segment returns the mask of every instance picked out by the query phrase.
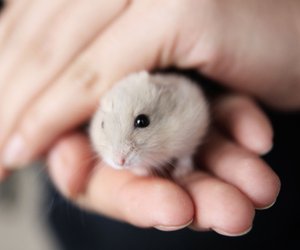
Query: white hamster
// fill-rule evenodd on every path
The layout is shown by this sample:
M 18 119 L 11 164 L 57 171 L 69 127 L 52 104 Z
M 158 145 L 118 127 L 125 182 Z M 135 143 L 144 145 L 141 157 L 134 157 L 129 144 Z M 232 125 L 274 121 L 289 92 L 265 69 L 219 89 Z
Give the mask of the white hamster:
M 209 122 L 209 110 L 206 99 L 199 86 L 186 77 L 175 74 L 149 74 L 146 70 L 128 76 L 114 85 L 100 100 L 100 105 L 92 120 L 90 128 L 90 136 L 94 149 L 107 164 L 116 169 L 128 169 L 139 175 L 147 175 L 160 170 L 163 166 L 176 164 L 171 174 L 175 179 L 191 171 L 193 167 L 192 156 L 206 133 Z

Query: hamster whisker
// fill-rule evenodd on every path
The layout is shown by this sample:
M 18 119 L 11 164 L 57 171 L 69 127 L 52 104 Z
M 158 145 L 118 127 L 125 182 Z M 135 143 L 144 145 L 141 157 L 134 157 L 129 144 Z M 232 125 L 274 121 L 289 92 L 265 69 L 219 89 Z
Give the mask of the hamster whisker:
M 153 159 L 151 161 L 157 165 L 161 166 L 166 165 L 166 164 L 171 166 L 174 167 L 175 167 L 175 165 L 173 161 L 171 160 L 173 159 L 165 159 L 164 155 L 160 153 L 157 153 L 157 151 L 153 152 L 152 150 L 151 155 Z M 153 156 L 155 156 L 155 160 L 154 158 Z
M 99 160 L 99 156 L 95 153 L 92 153 L 94 154 L 90 157 L 86 157 L 88 158 L 83 159 L 80 161 L 80 165 L 88 165 L 97 164 Z
M 146 162 L 146 164 L 153 168 L 153 167 L 156 168 L 164 164 L 164 161 L 158 160 L 154 157 L 152 156 L 153 157 L 149 158 L 148 157 L 144 159 L 144 162 Z
M 90 176 L 93 172 L 93 170 L 97 164 L 99 160 L 99 158 L 97 154 L 94 154 L 90 157 L 86 157 L 88 158 L 82 159 L 79 163 L 80 165 L 87 166 L 91 166 L 90 170 L 89 168 L 87 179 L 89 179 Z M 77 173 L 81 174 L 87 168 L 77 168 Z M 75 189 L 78 190 L 79 186 L 79 182 L 77 186 L 75 183 Z
M 162 175 L 160 170 L 161 169 L 157 167 L 156 163 L 153 162 L 153 160 L 147 159 L 144 160 L 145 166 L 142 167 L 146 168 L 147 172 L 152 175 L 155 176 L 160 177 Z
M 171 178 L 171 172 L 173 171 L 174 167 L 173 163 L 170 161 L 161 160 L 157 160 L 153 158 L 148 158 L 146 162 L 149 163 L 149 169 L 148 171 L 153 175 L 158 177 Z
M 145 138 L 144 139 L 144 143 L 141 143 L 141 145 L 147 145 L 148 147 L 148 143 L 147 143 L 152 137 L 153 139 L 154 134 L 152 133 L 147 133 L 149 134 L 144 134 Z M 153 145 L 152 147 L 157 148 L 158 146 L 157 145 Z
M 107 145 L 103 144 L 97 144 L 97 146 L 102 148 L 105 149 L 107 148 Z

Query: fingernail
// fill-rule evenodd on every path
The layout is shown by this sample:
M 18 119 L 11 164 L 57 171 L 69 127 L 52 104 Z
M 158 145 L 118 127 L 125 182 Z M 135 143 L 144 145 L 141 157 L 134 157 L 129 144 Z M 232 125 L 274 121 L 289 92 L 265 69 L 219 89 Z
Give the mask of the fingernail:
M 8 143 L 4 149 L 2 155 L 2 164 L 3 164 L 5 168 L 15 168 L 25 163 L 26 157 L 26 151 L 25 142 L 22 136 L 18 134 L 14 134 L 16 135 L 12 136 Z
M 154 226 L 154 228 L 155 228 L 162 231 L 173 231 L 182 229 L 190 225 L 193 221 L 193 219 L 191 220 L 187 223 L 182 225 L 169 225 L 171 226 L 162 225 Z
M 276 199 L 275 201 L 268 205 L 264 207 L 256 207 L 257 210 L 265 210 L 270 208 L 276 203 Z
M 261 148 L 260 152 L 262 156 L 268 154 L 273 148 L 273 144 L 271 141 L 267 146 L 267 144 L 261 147 Z
M 251 139 L 250 137 L 252 148 L 253 150 L 261 155 L 265 155 L 271 151 L 273 147 L 273 145 L 272 141 L 268 141 L 265 139 L 262 140 L 256 137 L 252 137 Z
M 218 233 L 222 235 L 227 236 L 234 237 L 241 236 L 245 235 L 251 231 L 252 227 L 252 226 L 250 227 L 244 231 L 239 233 L 229 233 L 225 231 L 224 231 L 221 229 L 213 228 L 211 229 Z

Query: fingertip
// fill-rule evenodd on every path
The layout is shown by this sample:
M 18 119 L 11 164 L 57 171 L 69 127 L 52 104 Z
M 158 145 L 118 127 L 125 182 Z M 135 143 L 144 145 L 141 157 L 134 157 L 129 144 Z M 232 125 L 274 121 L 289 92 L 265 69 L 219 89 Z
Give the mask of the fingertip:
M 94 161 L 92 159 L 92 155 L 87 138 L 81 134 L 75 134 L 67 135 L 60 139 L 58 143 L 53 147 L 49 154 L 47 158 L 49 173 L 53 182 L 61 193 L 67 197 L 73 199 L 77 196 L 82 192 L 84 192 L 85 186 L 89 175 L 92 169 Z
M 239 236 L 244 234 L 249 231 L 252 227 L 255 211 L 253 206 L 249 199 L 244 195 L 236 189 L 232 187 L 227 187 L 220 193 L 215 194 L 218 196 L 220 206 L 224 208 L 222 210 L 216 210 L 216 213 L 212 213 L 212 224 L 211 228 L 216 231 L 224 235 L 231 236 Z M 225 196 L 222 192 L 231 192 L 231 196 Z
M 268 118 L 254 101 L 248 97 L 240 95 L 230 95 L 222 97 L 216 101 L 214 109 L 217 123 L 240 144 L 245 147 L 256 153 L 263 155 L 267 153 L 272 149 L 273 145 L 273 131 L 272 126 Z
M 177 225 L 170 225 L 164 226 L 166 225 L 159 225 L 153 227 L 161 231 L 174 231 L 182 229 L 188 227 L 192 224 L 193 220 L 192 218 L 191 220 L 186 223 L 181 223 Z
M 224 180 L 228 181 L 228 182 L 237 186 L 243 193 L 249 197 L 256 209 L 257 208 L 261 208 L 268 207 L 275 202 L 279 193 L 280 189 L 280 179 L 272 169 L 263 161 L 259 158 L 247 154 L 241 157 L 237 157 L 231 162 L 232 166 L 238 167 L 238 169 L 231 168 L 231 175 L 223 175 Z M 229 168 L 226 170 L 230 170 Z
M 194 214 L 194 205 L 188 194 L 178 185 L 168 180 L 149 177 L 145 179 L 135 179 L 131 185 L 127 185 L 126 190 L 119 196 L 124 198 L 124 204 L 128 204 L 128 201 L 136 201 L 137 203 L 130 202 L 129 210 L 123 210 L 125 213 L 125 217 L 127 217 L 131 223 L 139 226 L 154 227 L 163 231 L 171 231 L 178 230 L 187 226 L 192 223 Z M 142 214 L 132 216 L 132 210 L 137 210 L 141 205 L 143 208 Z M 147 197 L 143 197 L 138 190 L 143 190 L 143 193 L 148 194 Z M 148 217 L 148 221 L 143 219 Z
M 222 229 L 216 228 L 212 228 L 212 230 L 219 234 L 226 236 L 232 237 L 236 237 L 245 235 L 251 231 L 252 230 L 252 226 L 251 226 L 244 231 L 235 232 L 231 232 L 223 231 Z
M 254 103 L 249 103 L 248 114 L 245 113 L 240 115 L 239 119 L 240 119 L 240 123 L 238 126 L 236 137 L 241 144 L 256 153 L 263 155 L 267 154 L 272 149 L 273 145 L 273 130 L 271 124 L 268 119 L 266 115 L 262 113 Z
M 256 208 L 260 208 L 269 207 L 276 199 L 280 190 L 280 180 L 276 173 L 258 156 L 248 151 L 236 144 L 231 142 L 230 140 L 219 133 L 215 133 L 211 138 L 210 143 L 205 146 L 202 152 L 204 155 L 202 158 L 204 163 L 209 171 L 215 176 L 236 187 L 248 197 Z
M 68 185 L 69 179 L 67 175 L 66 177 L 66 173 L 64 170 L 65 165 L 66 165 L 64 157 L 64 151 L 61 145 L 57 145 L 55 148 L 50 151 L 47 158 L 48 172 L 51 178 L 51 179 L 56 187 L 65 197 L 68 197 L 72 196 L 70 191 L 69 188 L 69 183 Z
M 188 188 L 195 200 L 196 214 L 195 220 L 193 226 L 202 230 L 205 229 L 211 229 L 224 235 L 240 235 L 249 230 L 252 226 L 255 211 L 252 204 L 248 198 L 236 188 L 226 183 L 222 182 L 204 174 L 198 173 L 196 177 L 188 184 Z
M 261 210 L 265 210 L 270 208 L 275 204 L 281 188 L 281 182 L 279 177 L 269 168 L 268 171 L 269 172 L 267 178 L 261 180 L 261 185 L 262 187 L 264 183 L 265 191 L 266 192 L 261 191 L 259 196 L 258 194 L 257 196 L 256 202 L 254 202 L 256 209 Z
M 4 168 L 8 170 L 16 170 L 24 168 L 30 164 L 35 158 L 35 156 L 33 153 L 32 148 L 27 144 L 29 144 L 22 134 L 18 133 L 14 133 L 3 148 L 1 156 L 1 161 L 3 165 Z

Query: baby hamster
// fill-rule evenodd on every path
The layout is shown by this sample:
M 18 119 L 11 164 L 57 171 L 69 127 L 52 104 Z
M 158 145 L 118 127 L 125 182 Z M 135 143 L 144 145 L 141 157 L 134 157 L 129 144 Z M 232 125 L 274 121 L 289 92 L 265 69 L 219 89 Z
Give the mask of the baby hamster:
M 192 156 L 196 148 L 201 142 L 206 133 L 209 122 L 209 112 L 206 100 L 199 86 L 187 78 L 176 74 L 153 74 L 143 71 L 128 76 L 114 85 L 100 100 L 100 105 L 92 120 L 90 128 L 90 136 L 94 149 L 107 164 L 116 169 L 128 169 L 139 175 L 147 175 L 167 165 L 177 163 L 171 176 L 179 177 L 189 172 L 193 167 Z

